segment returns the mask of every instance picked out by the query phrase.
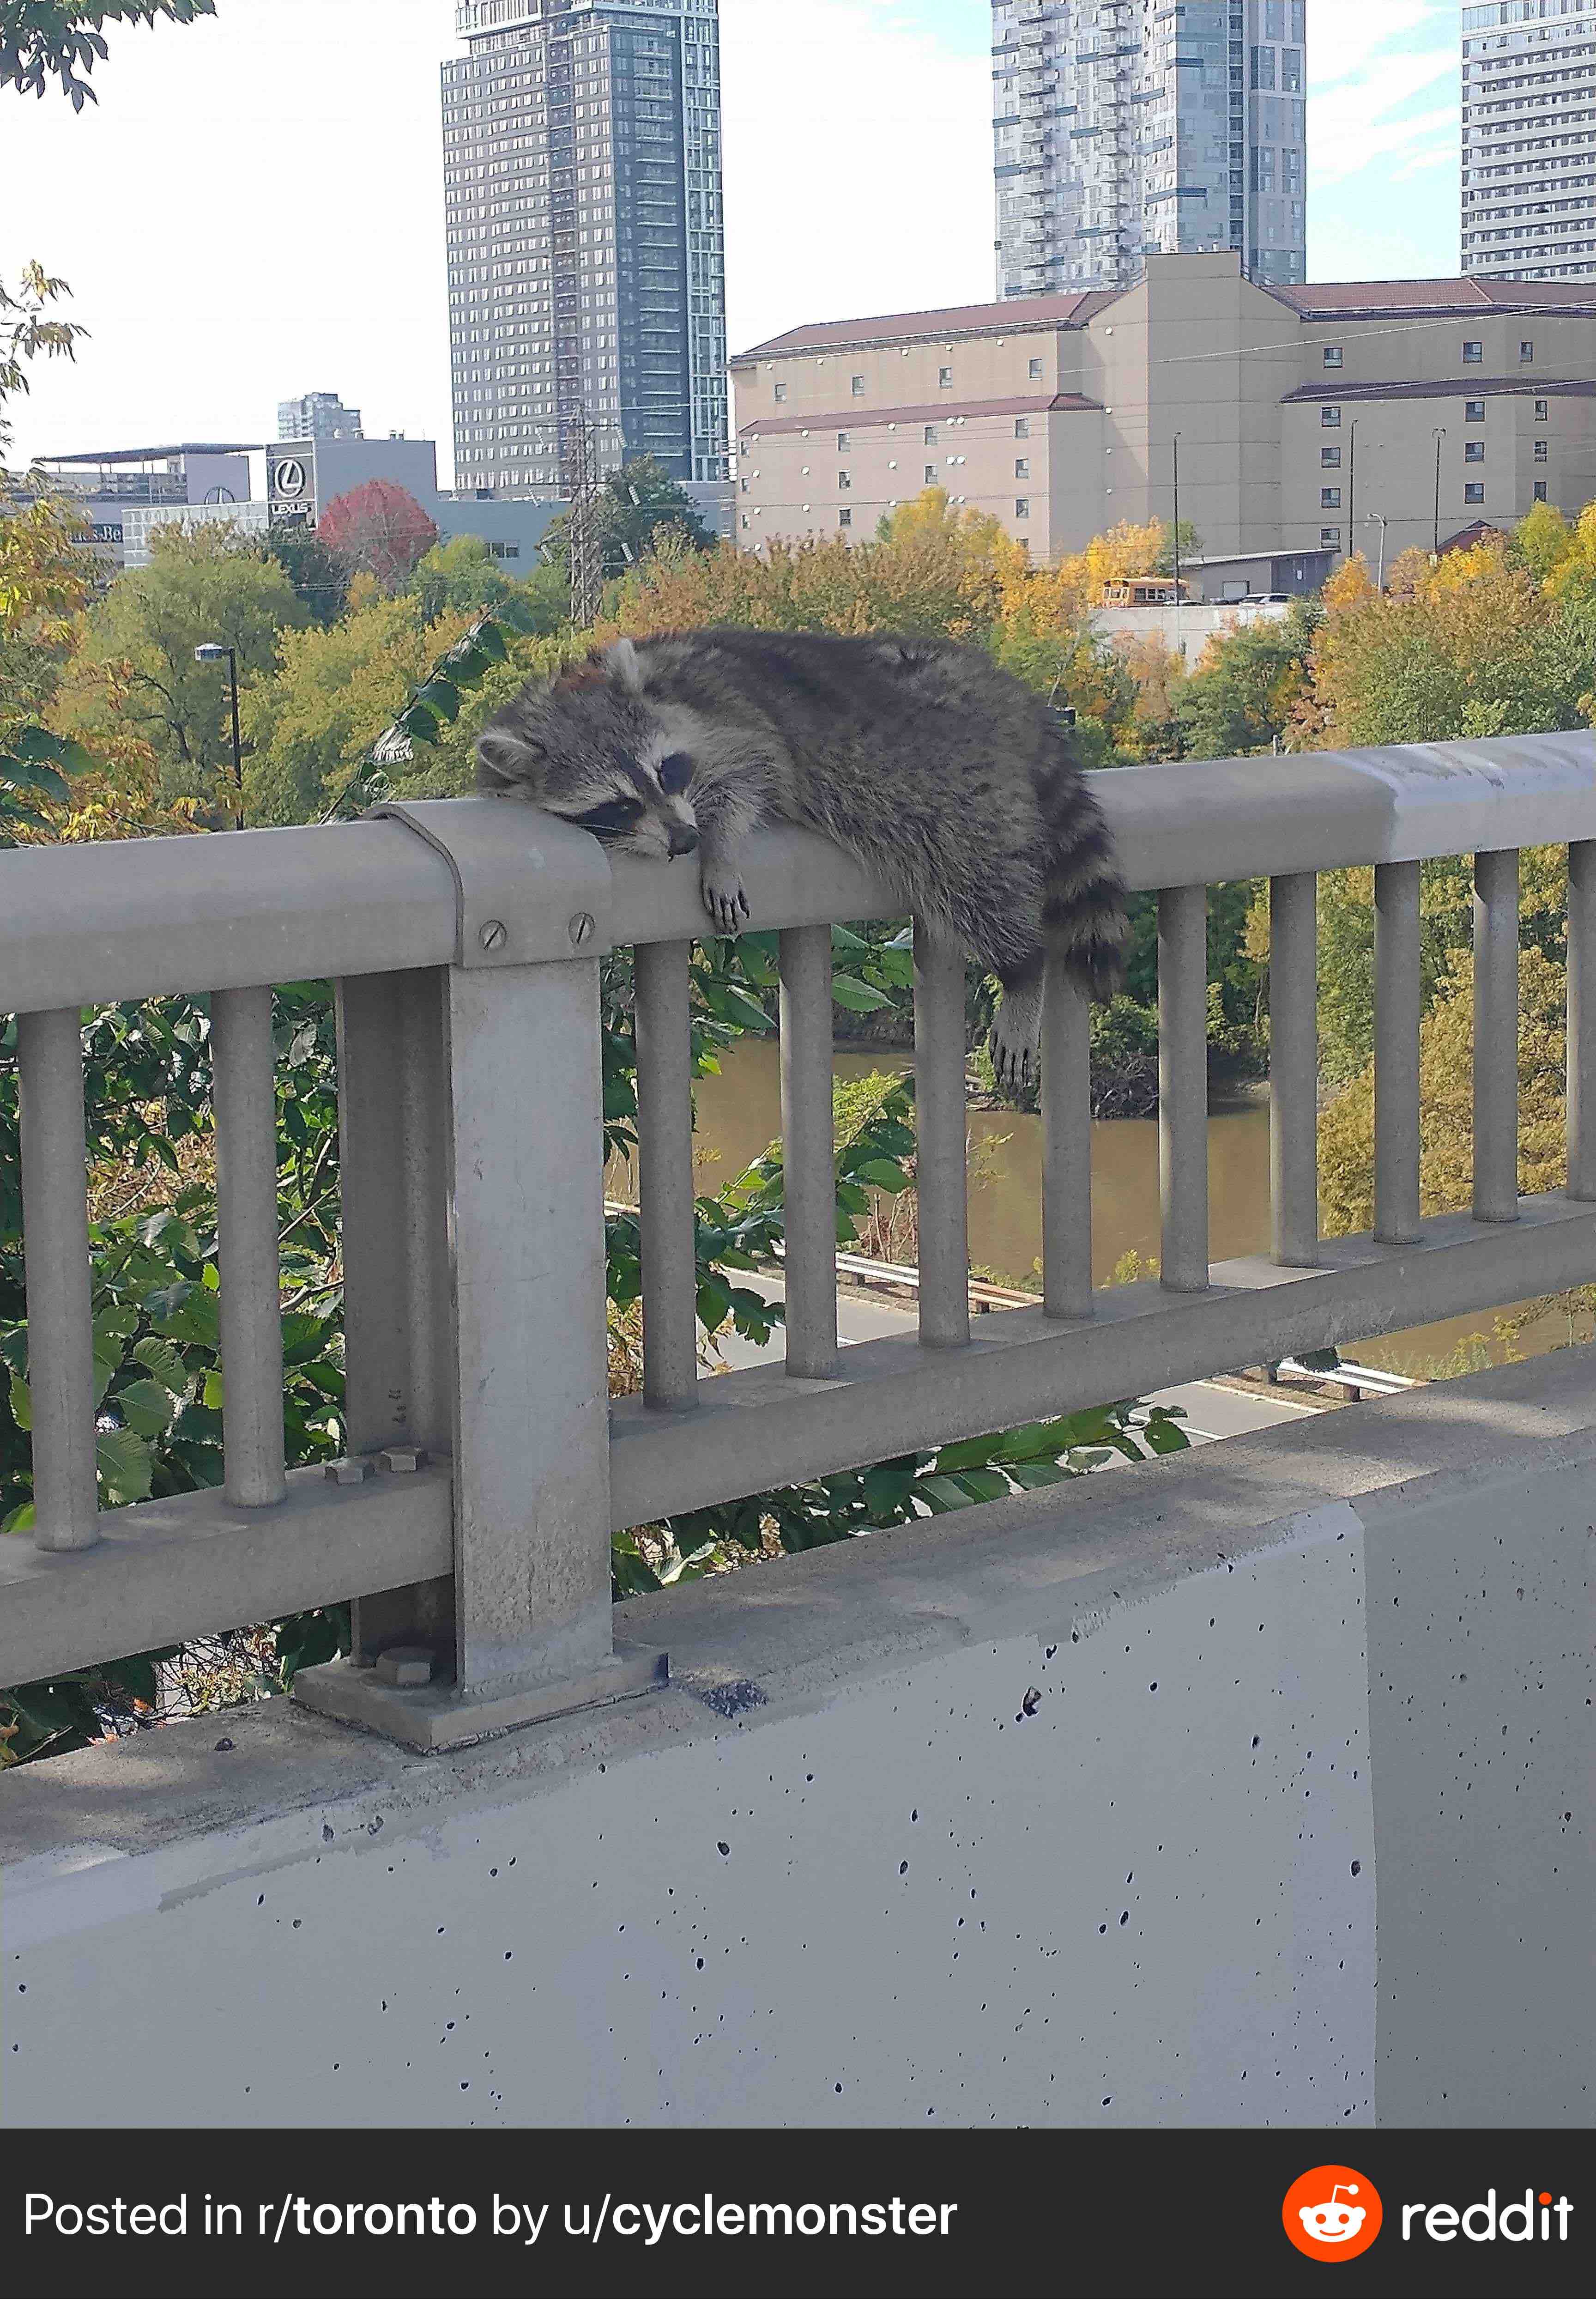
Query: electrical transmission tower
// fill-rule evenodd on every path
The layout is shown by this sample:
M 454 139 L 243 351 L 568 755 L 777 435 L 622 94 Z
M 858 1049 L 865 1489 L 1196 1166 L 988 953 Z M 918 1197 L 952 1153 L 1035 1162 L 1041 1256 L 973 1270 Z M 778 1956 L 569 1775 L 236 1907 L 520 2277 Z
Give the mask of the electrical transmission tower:
M 563 487 L 569 503 L 570 573 L 572 617 L 577 629 L 591 628 L 597 620 L 601 602 L 603 575 L 603 548 L 598 517 L 600 486 L 595 426 L 584 408 L 567 419 L 562 444 Z

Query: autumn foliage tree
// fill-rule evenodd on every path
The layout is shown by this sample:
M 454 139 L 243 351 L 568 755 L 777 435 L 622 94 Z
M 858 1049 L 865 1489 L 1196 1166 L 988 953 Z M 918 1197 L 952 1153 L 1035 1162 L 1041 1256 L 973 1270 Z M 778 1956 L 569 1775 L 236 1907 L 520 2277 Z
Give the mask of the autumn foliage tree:
M 384 591 L 391 593 L 406 585 L 422 558 L 438 543 L 438 528 L 414 495 L 397 483 L 375 477 L 335 498 L 325 510 L 318 527 L 318 535 L 351 574 L 368 573 Z

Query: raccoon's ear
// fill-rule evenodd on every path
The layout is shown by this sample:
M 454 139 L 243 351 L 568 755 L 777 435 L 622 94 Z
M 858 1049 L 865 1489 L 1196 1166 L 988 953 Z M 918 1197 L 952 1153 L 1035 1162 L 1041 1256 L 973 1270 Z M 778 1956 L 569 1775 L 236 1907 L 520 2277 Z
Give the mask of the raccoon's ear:
M 621 637 L 605 649 L 601 658 L 613 683 L 633 693 L 641 693 L 643 685 L 642 668 L 633 643 L 630 637 Z
M 478 789 L 492 791 L 537 782 L 543 764 L 542 749 L 501 728 L 489 727 L 479 736 L 475 748 Z

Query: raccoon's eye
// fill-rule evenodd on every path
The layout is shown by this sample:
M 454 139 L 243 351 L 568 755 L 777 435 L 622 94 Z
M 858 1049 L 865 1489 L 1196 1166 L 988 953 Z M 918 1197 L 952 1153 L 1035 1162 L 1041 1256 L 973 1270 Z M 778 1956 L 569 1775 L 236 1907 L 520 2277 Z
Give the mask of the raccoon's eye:
M 641 817 L 642 808 L 640 801 L 625 799 L 618 799 L 594 808 L 574 818 L 576 826 L 597 836 L 621 834 L 632 828 Z
M 689 753 L 677 753 L 666 758 L 659 766 L 658 776 L 662 791 L 668 795 L 680 794 L 687 786 L 691 776 L 693 762 Z

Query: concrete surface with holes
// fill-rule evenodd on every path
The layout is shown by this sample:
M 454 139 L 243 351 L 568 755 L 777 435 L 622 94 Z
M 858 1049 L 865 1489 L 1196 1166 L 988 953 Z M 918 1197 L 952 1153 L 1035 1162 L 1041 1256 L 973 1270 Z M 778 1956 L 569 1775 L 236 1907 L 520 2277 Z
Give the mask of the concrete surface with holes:
M 1585 2116 L 1591 2058 L 1575 1777 L 1587 1692 L 1581 1591 L 1596 1490 L 1596 1365 L 1581 1350 L 1277 1431 L 629 1604 L 621 1633 L 672 1649 L 670 1690 L 428 1760 L 279 1703 L 180 1726 L 14 1773 L 4 1797 L 4 2116 L 12 2124 L 116 2121 L 105 2065 L 137 2066 L 145 2121 L 236 2124 L 1565 2124 Z

